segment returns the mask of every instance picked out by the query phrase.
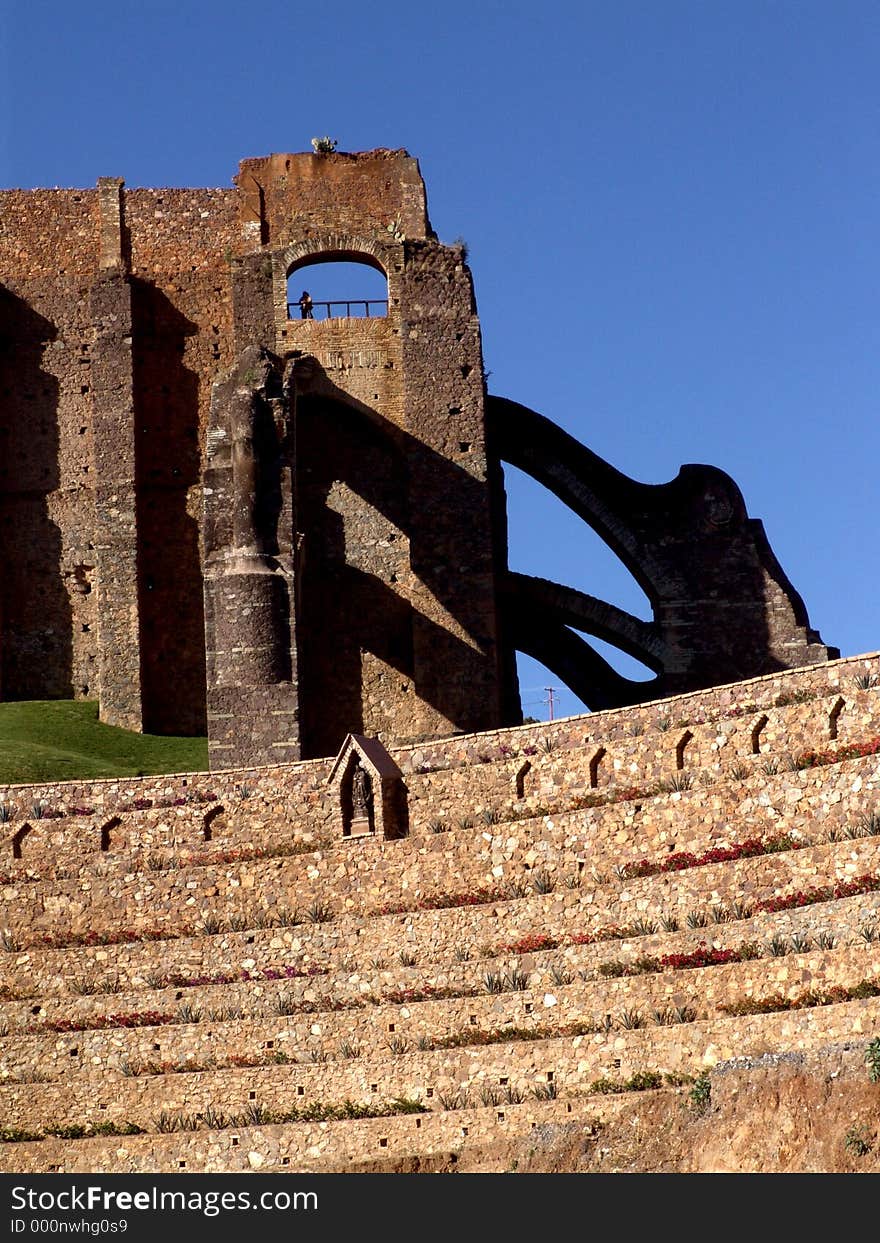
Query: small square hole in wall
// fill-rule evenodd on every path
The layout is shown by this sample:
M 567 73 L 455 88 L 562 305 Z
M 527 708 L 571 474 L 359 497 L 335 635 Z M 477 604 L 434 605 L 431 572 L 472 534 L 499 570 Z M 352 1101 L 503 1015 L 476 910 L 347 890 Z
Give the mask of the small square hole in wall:
M 74 1048 L 69 1051 L 71 1057 L 77 1057 L 78 1055 L 78 1048 Z
M 477 1021 L 477 1016 L 473 1014 L 469 1016 L 469 1021 L 471 1025 L 476 1025 Z
M 546 1074 L 547 1081 L 548 1083 L 553 1081 L 554 1077 L 554 1072 L 550 1071 Z
M 378 1084 L 371 1084 L 370 1086 L 370 1090 L 374 1093 L 378 1091 Z
M 620 1068 L 621 1063 L 620 1059 L 614 1059 L 614 1060 L 613 1064 L 615 1068 Z
M 108 1105 L 104 1104 L 99 1104 L 99 1110 L 106 1110 Z
M 503 1122 L 505 1119 L 505 1114 L 502 1112 L 498 1112 L 497 1116 L 497 1120 Z
M 250 1091 L 248 1095 L 248 1099 L 251 1100 L 255 1100 L 256 1098 L 256 1092 L 254 1091 Z
M 288 1166 L 290 1163 L 290 1158 L 288 1157 L 284 1157 L 281 1162 L 282 1166 Z
M 572 1112 L 572 1108 L 571 1103 L 567 1104 L 566 1112 L 570 1113 Z
M 160 1051 L 161 1047 L 159 1043 L 154 1043 L 152 1047 L 153 1051 L 157 1051 L 156 1052 Z
M 431 1087 L 426 1088 L 426 1098 L 432 1098 L 435 1090 Z
M 499 1079 L 499 1083 L 501 1086 L 505 1086 L 509 1084 L 509 1077 L 502 1077 Z
M 231 1142 L 231 1147 L 235 1148 L 239 1146 L 239 1137 L 232 1137 Z
M 533 1011 L 533 1003 L 526 1003 L 524 1008 L 526 1014 L 531 1014 Z
M 182 1168 L 180 1169 L 186 1168 L 186 1160 L 182 1160 L 178 1162 L 178 1168 Z
M 246 944 L 252 944 L 254 943 L 255 939 L 254 935 L 249 935 L 246 939 Z
M 422 1122 L 421 1118 L 416 1118 L 415 1121 L 416 1129 L 421 1129 Z
M 462 1127 L 461 1129 L 461 1133 L 463 1137 L 466 1137 L 469 1133 L 469 1128 L 467 1127 Z
M 388 1142 L 387 1138 L 380 1138 L 379 1143 L 379 1147 L 385 1148 L 388 1146 Z
M 304 1096 L 304 1085 L 297 1085 L 297 1096 Z
M 265 1046 L 266 1050 L 274 1048 L 274 1040 L 270 1040 L 265 1042 Z
M 395 1026 L 392 1022 L 390 1025 L 389 1023 L 388 1029 L 389 1033 L 393 1033 L 395 1030 Z

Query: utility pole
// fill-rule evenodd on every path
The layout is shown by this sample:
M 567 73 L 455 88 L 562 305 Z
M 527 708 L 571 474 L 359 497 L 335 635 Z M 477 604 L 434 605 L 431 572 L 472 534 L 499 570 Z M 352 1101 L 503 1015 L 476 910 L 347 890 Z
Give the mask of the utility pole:
M 549 710 L 549 721 L 554 721 L 554 696 L 558 688 L 557 688 L 551 686 L 543 688 L 547 694 L 547 702 Z

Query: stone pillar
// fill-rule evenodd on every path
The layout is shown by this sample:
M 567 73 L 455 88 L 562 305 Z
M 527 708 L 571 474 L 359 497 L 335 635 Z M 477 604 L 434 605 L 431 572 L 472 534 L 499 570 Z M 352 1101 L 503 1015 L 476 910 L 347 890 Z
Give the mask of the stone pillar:
M 430 240 L 406 243 L 406 263 L 401 284 L 401 334 L 406 428 L 412 437 L 408 462 L 411 566 L 418 581 L 413 622 L 413 666 L 417 693 L 434 707 L 440 732 L 483 730 L 496 727 L 503 718 L 503 683 L 495 593 L 495 536 L 497 527 L 488 480 L 481 339 L 470 274 L 460 247 L 443 247 Z
M 205 476 L 205 606 L 209 759 L 212 770 L 294 761 L 300 758 L 298 689 L 295 626 L 294 544 L 292 529 L 291 439 L 287 419 L 287 407 L 278 360 L 254 345 L 244 351 L 230 377 L 214 385 Z
M 121 179 L 101 178 L 98 183 L 100 269 L 90 291 L 90 312 L 93 332 L 91 386 L 94 437 L 95 519 L 100 720 L 138 732 L 143 728 L 140 659 L 140 637 L 136 502 L 136 476 L 132 358 L 132 322 L 131 291 L 125 266 Z

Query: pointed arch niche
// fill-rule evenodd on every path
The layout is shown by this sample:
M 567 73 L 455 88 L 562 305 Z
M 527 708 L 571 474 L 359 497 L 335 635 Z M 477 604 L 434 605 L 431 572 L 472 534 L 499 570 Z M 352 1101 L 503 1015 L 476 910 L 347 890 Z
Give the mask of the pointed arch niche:
M 338 837 L 349 838 L 373 836 L 391 840 L 405 837 L 409 831 L 406 792 L 401 771 L 380 740 L 362 735 L 349 734 L 342 745 L 327 780 Z

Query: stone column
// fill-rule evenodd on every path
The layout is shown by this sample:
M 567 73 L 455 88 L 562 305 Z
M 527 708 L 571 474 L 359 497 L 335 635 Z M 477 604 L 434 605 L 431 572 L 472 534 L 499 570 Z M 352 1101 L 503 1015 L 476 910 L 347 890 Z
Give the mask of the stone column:
M 101 178 L 98 183 L 100 269 L 90 291 L 90 312 L 93 332 L 91 384 L 94 437 L 95 515 L 100 720 L 138 732 L 143 728 L 140 659 L 140 637 L 136 499 L 136 477 L 132 359 L 132 324 L 131 291 L 124 258 L 121 178 Z
M 205 477 L 205 607 L 209 757 L 212 770 L 292 761 L 300 758 L 296 647 L 290 449 L 287 410 L 278 360 L 254 345 L 243 352 L 232 374 L 214 386 Z

